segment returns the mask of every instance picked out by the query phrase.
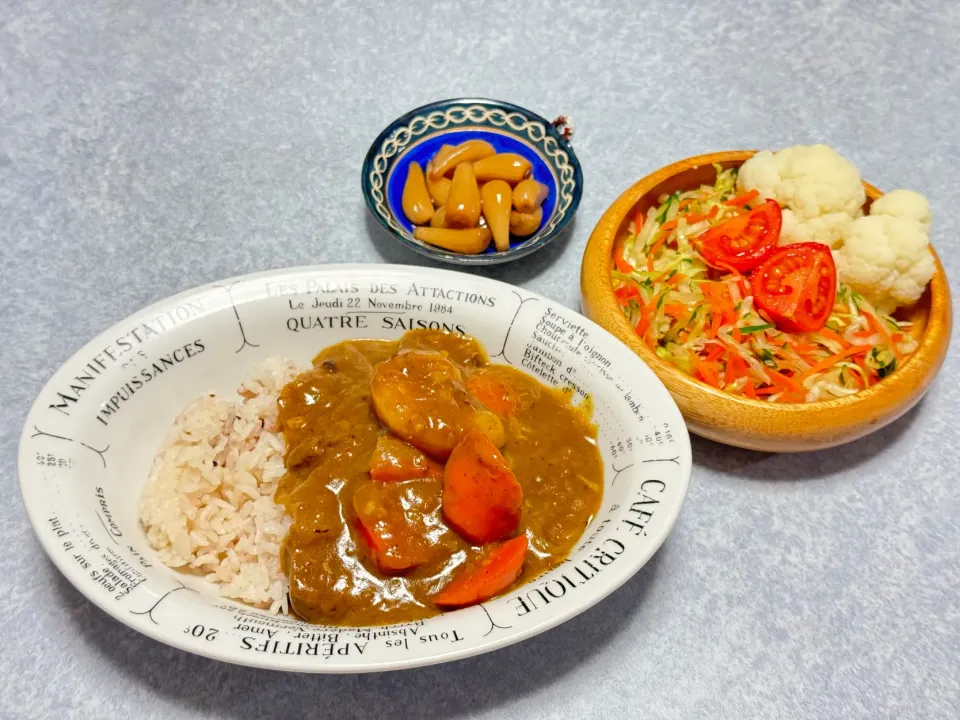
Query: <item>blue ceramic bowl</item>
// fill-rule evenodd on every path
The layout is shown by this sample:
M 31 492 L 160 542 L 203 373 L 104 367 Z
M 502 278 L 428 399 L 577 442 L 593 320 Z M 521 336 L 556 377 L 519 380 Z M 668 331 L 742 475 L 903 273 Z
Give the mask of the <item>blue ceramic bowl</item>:
M 508 103 L 485 99 L 454 99 L 435 102 L 416 109 L 394 121 L 378 136 L 367 153 L 362 170 L 362 190 L 369 209 L 383 226 L 414 251 L 445 262 L 464 265 L 496 264 L 526 256 L 543 247 L 560 233 L 576 212 L 581 198 L 583 182 L 581 167 L 571 146 L 547 120 L 531 111 Z M 491 143 L 497 152 L 517 153 L 529 160 L 533 166 L 532 177 L 548 188 L 548 195 L 543 204 L 543 219 L 538 230 L 527 238 L 512 238 L 509 250 L 498 252 L 491 246 L 484 254 L 468 255 L 455 253 L 423 243 L 413 237 L 413 227 L 402 212 L 401 197 L 410 162 L 417 161 L 424 167 L 444 144 L 454 145 L 477 137 Z

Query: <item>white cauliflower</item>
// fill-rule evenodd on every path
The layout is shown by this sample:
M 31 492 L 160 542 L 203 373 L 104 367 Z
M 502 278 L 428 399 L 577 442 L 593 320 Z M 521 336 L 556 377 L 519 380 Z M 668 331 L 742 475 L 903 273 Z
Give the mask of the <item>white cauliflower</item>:
M 757 153 L 743 163 L 739 169 L 736 182 L 738 190 L 742 193 L 756 189 L 763 199 L 776 199 L 774 187 L 780 183 L 779 163 L 776 156 L 773 152 L 765 150 Z
M 739 170 L 737 185 L 741 192 L 756 189 L 762 197 L 775 199 L 783 208 L 791 210 L 799 220 L 804 221 L 835 213 L 844 213 L 853 218 L 860 217 L 866 198 L 860 176 L 855 166 L 827 145 L 792 146 L 776 153 L 765 151 L 758 153 L 744 163 Z
M 824 244 L 833 249 L 837 248 L 842 242 L 844 236 L 853 218 L 844 212 L 831 213 L 807 220 L 801 219 L 792 210 L 783 210 L 781 234 L 779 244 L 781 246 L 799 242 L 815 242 Z
M 852 221 L 846 230 L 841 247 L 833 253 L 840 280 L 862 295 L 882 313 L 891 313 L 900 306 L 913 304 L 919 299 L 935 272 L 933 257 L 928 250 L 929 238 L 923 226 L 918 220 L 905 217 L 872 214 Z
M 869 217 L 862 217 L 866 196 L 857 168 L 826 145 L 790 147 L 776 153 L 766 151 L 758 152 L 740 167 L 737 182 L 739 193 L 756 189 L 762 198 L 775 200 L 783 209 L 780 246 L 801 242 L 819 242 L 833 249 L 839 280 L 861 294 L 881 312 L 890 313 L 898 307 L 917 302 L 935 272 L 933 257 L 928 250 L 931 216 L 929 204 L 921 194 L 905 190 L 896 190 L 884 195 L 872 204 Z
M 870 215 L 878 215 L 900 217 L 916 220 L 923 226 L 925 232 L 929 233 L 931 222 L 931 211 L 929 203 L 923 195 L 913 191 L 902 189 L 897 189 L 883 195 L 871 204 Z

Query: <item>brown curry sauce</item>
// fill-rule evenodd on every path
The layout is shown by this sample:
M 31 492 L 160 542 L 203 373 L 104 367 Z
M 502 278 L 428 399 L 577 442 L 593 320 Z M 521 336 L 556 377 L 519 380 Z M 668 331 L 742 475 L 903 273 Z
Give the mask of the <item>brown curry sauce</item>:
M 279 422 L 287 444 L 286 471 L 274 496 L 294 518 L 281 552 L 282 567 L 289 577 L 291 607 L 301 618 L 318 624 L 373 625 L 411 621 L 440 613 L 430 599 L 483 554 L 484 548 L 472 546 L 445 523 L 442 509 L 443 485 L 438 477 L 382 482 L 371 480 L 370 461 L 380 435 L 388 432 L 373 409 L 371 382 L 378 365 L 403 352 L 438 353 L 458 368 L 457 393 L 475 376 L 493 375 L 510 394 L 511 411 L 497 413 L 503 427 L 501 451 L 524 492 L 519 532 L 526 534 L 529 548 L 517 586 L 562 563 L 597 511 L 602 497 L 603 473 L 595 428 L 581 408 L 573 406 L 568 392 L 549 388 L 512 367 L 490 364 L 480 344 L 472 338 L 438 331 L 420 330 L 407 332 L 399 342 L 365 340 L 347 341 L 327 348 L 315 357 L 312 367 L 282 389 L 279 402 Z M 414 559 L 374 557 L 362 536 L 356 510 L 370 503 L 388 505 L 405 518 L 404 532 L 414 537 Z M 416 390 L 427 425 L 444 425 L 430 410 L 430 381 Z M 486 416 L 491 413 L 467 392 L 466 402 Z

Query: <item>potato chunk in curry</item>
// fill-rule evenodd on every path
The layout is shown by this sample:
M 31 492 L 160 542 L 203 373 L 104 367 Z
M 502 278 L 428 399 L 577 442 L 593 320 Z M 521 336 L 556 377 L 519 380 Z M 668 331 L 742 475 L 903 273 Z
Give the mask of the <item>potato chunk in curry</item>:
M 443 354 L 429 351 L 409 351 L 399 353 L 377 367 L 371 382 L 371 392 L 374 409 L 384 425 L 411 444 L 437 459 L 445 460 L 464 435 L 472 429 L 480 430 L 499 446 L 504 442 L 503 427 L 497 416 L 485 408 L 467 392 L 462 370 Z

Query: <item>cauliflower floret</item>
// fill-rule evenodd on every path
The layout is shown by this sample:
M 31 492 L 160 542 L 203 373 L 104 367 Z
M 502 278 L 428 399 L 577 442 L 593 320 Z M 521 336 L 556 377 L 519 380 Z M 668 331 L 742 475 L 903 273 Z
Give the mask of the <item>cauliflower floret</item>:
M 890 313 L 900 306 L 913 304 L 919 299 L 935 272 L 933 257 L 928 250 L 929 238 L 920 222 L 908 218 L 885 215 L 873 215 L 853 220 L 846 230 L 842 247 L 833 253 L 840 280 L 862 295 L 881 312 Z
M 866 198 L 860 176 L 855 166 L 827 145 L 792 146 L 776 153 L 765 151 L 756 154 L 742 165 L 738 175 L 737 185 L 741 193 L 755 188 L 764 199 L 772 198 L 782 206 L 794 212 L 798 218 L 806 220 L 833 213 L 844 213 L 853 218 L 860 217 Z
M 844 236 L 853 219 L 845 213 L 832 213 L 809 219 L 803 219 L 799 217 L 792 210 L 782 210 L 782 225 L 779 246 L 800 242 L 815 242 L 824 244 L 833 249 L 837 248 L 842 242 Z
M 915 220 L 923 226 L 925 232 L 929 233 L 931 222 L 931 211 L 929 203 L 923 195 L 913 191 L 902 189 L 897 189 L 883 195 L 871 204 L 870 215 L 901 217 Z
M 780 182 L 780 176 L 778 160 L 773 152 L 767 150 L 758 152 L 742 164 L 739 169 L 736 182 L 738 190 L 742 193 L 755 189 L 763 199 L 776 199 L 774 189 Z

